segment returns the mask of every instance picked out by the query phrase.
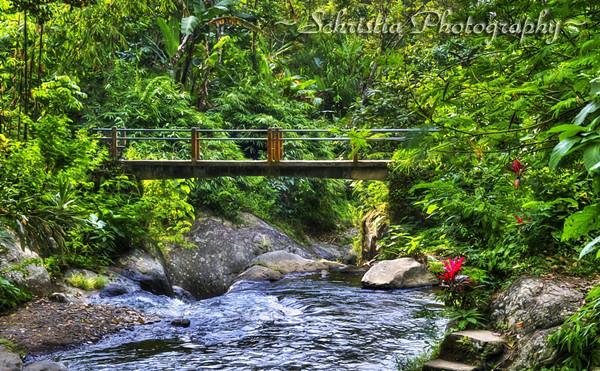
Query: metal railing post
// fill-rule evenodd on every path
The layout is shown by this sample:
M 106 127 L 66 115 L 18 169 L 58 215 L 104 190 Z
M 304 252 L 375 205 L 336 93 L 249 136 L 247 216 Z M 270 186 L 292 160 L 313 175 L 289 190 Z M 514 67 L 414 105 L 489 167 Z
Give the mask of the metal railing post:
M 277 128 L 277 149 L 278 151 L 277 156 L 277 160 L 275 161 L 281 161 L 281 160 L 283 157 L 283 142 L 282 137 L 283 139 L 283 133 L 281 130 L 281 128 Z
M 273 159 L 273 129 L 268 127 L 267 132 L 267 161 L 269 164 L 272 163 Z
M 111 137 L 110 152 L 110 156 L 113 161 L 117 161 L 118 159 L 118 135 L 117 128 L 118 127 L 114 126 L 111 129 Z

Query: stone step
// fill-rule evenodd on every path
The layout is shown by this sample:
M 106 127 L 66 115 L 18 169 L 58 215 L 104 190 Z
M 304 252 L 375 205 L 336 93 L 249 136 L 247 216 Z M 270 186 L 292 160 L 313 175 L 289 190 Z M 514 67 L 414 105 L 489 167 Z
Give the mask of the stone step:
M 424 364 L 422 370 L 425 371 L 474 371 L 478 369 L 477 366 L 467 364 L 463 363 L 449 361 L 441 359 L 434 359 L 436 360 L 429 361 Z
M 446 336 L 441 346 L 440 351 L 439 358 L 445 360 L 456 362 L 471 364 L 479 366 L 493 362 L 504 352 L 504 344 L 508 341 L 505 337 L 483 330 L 466 330 L 452 333 Z

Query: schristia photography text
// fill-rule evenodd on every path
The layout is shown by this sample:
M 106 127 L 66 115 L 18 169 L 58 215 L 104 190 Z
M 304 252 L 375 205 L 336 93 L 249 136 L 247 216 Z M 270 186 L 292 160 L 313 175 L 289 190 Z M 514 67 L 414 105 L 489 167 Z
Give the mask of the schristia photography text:
M 558 37 L 563 26 L 580 26 L 584 24 L 571 20 L 562 21 L 553 19 L 548 9 L 544 9 L 535 17 L 528 16 L 524 19 L 512 22 L 490 18 L 490 21 L 477 21 L 470 15 L 462 21 L 456 20 L 451 9 L 441 11 L 422 11 L 415 14 L 410 18 L 410 24 L 395 22 L 379 15 L 374 19 L 361 18 L 357 21 L 348 19 L 346 10 L 341 10 L 333 17 L 329 17 L 327 12 L 320 10 L 312 13 L 307 24 L 300 27 L 299 32 L 305 34 L 314 34 L 318 33 L 329 34 L 335 33 L 364 35 L 375 34 L 419 34 L 431 31 L 441 34 L 456 35 L 486 35 L 490 38 L 486 41 L 488 45 L 501 35 L 518 35 L 521 43 L 527 35 L 548 35 L 545 42 L 551 45 Z M 296 23 L 277 22 L 277 24 L 292 25 Z

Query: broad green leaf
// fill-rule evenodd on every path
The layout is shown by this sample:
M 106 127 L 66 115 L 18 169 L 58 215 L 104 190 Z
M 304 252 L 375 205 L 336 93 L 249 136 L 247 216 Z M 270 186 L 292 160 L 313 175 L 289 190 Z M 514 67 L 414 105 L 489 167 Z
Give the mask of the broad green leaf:
M 582 210 L 573 214 L 567 218 L 564 224 L 563 233 L 561 237 L 563 241 L 581 237 L 587 235 L 589 232 L 600 228 L 600 204 L 593 204 L 586 207 Z
M 600 241 L 600 236 L 598 236 L 584 247 L 579 256 L 580 259 L 584 256 L 593 251 L 595 247 Z
M 429 206 L 426 211 L 427 214 L 432 214 L 437 208 L 438 210 L 438 206 L 436 204 L 433 204 L 429 205 Z
M 561 141 L 569 137 L 573 136 L 582 131 L 585 131 L 586 129 L 580 126 L 572 124 L 563 124 L 565 125 L 560 125 L 552 128 L 547 132 L 552 133 L 561 132 L 559 139 Z
M 589 114 L 595 112 L 599 107 L 600 109 L 600 105 L 597 101 L 592 101 L 585 106 L 574 119 L 573 122 L 576 125 L 581 125 Z
M 549 167 L 554 170 L 558 165 L 560 161 L 569 151 L 574 145 L 580 141 L 580 138 L 576 137 L 570 137 L 561 141 L 556 145 L 551 154 L 549 162 Z
M 168 25 L 165 19 L 158 17 L 157 22 L 160 28 L 163 35 L 163 42 L 165 46 L 165 50 L 167 54 L 170 58 L 176 54 L 179 44 L 179 28 L 177 24 L 177 20 L 175 18 L 171 18 Z
M 596 167 L 596 165 L 600 164 L 600 143 L 596 143 L 587 147 L 584 151 L 583 158 L 586 169 L 590 172 L 592 168 Z
M 188 17 L 182 18 L 181 25 L 181 32 L 187 35 L 189 35 L 193 33 L 195 28 L 200 24 L 200 20 L 195 16 L 190 16 Z
M 590 94 L 593 96 L 600 92 L 600 80 L 597 78 L 591 81 L 591 89 Z

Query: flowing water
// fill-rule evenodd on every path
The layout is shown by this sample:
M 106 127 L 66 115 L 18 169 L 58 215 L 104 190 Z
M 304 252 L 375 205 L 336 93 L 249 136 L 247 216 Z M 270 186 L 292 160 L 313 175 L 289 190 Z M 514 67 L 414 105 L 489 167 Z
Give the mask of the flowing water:
M 156 315 L 164 319 L 160 323 L 136 327 L 134 331 L 125 331 L 105 338 L 96 344 L 53 355 L 53 360 L 62 362 L 72 370 L 208 370 L 212 369 L 235 370 L 397 370 L 399 361 L 415 358 L 427 350 L 427 344 L 439 339 L 448 321 L 440 314 L 442 309 L 431 289 L 419 289 L 384 291 L 365 290 L 360 287 L 360 277 L 334 273 L 326 279 L 317 274 L 288 276 L 277 282 L 242 283 L 225 295 L 190 304 L 177 300 L 141 292 L 108 299 L 96 299 L 97 302 L 134 307 L 142 310 L 148 315 Z M 191 326 L 187 328 L 175 327 L 169 324 L 174 317 L 191 319 Z

